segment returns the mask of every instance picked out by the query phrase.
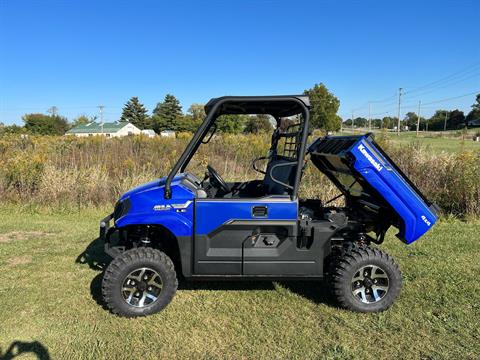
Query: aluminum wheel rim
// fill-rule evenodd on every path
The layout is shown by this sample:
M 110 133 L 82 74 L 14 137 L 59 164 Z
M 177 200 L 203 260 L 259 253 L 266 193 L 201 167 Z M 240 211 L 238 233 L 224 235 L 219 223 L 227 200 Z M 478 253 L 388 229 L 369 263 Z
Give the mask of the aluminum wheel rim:
M 390 281 L 386 271 L 378 266 L 371 264 L 361 267 L 354 275 L 351 284 L 351 290 L 354 297 L 363 303 L 371 304 L 380 301 L 385 297 L 389 290 Z
M 157 301 L 163 287 L 163 282 L 158 272 L 150 268 L 145 267 L 139 268 L 129 273 L 125 278 L 123 282 L 121 291 L 124 301 L 128 304 L 135 307 L 143 308 L 151 305 Z

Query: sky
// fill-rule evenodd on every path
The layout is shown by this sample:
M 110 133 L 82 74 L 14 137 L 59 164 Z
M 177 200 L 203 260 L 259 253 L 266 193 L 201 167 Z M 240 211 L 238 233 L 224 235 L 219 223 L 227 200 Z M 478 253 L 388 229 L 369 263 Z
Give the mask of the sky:
M 468 110 L 474 101 L 474 92 L 480 92 L 480 0 L 399 0 L 393 1 L 260 0 L 134 1 L 0 0 L 0 122 L 21 124 L 24 113 L 44 112 L 53 105 L 70 120 L 81 114 L 91 116 L 98 115 L 98 105 L 105 105 L 105 121 L 119 120 L 123 104 L 132 96 L 137 96 L 150 112 L 168 92 L 178 97 L 185 112 L 192 103 L 206 103 L 210 98 L 226 95 L 256 95 L 297 94 L 321 81 L 341 102 L 339 114 L 346 119 L 354 110 L 354 116 L 368 117 L 368 102 L 372 117 L 397 116 L 398 87 L 403 87 L 401 114 L 417 110 L 419 99 L 423 104 L 420 114 L 428 116 L 437 108 Z

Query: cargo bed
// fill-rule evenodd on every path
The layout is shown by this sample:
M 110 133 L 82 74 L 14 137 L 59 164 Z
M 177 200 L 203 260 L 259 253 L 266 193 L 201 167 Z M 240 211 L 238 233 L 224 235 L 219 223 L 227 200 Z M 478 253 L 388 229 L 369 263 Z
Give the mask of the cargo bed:
M 331 180 L 347 198 L 347 202 L 367 204 L 366 206 L 375 207 L 381 211 L 385 208 L 385 214 L 396 214 L 392 224 L 398 227 L 400 231 L 396 236 L 409 245 L 431 228 L 438 218 L 438 207 L 427 199 L 388 156 L 374 140 L 372 134 L 358 136 L 352 136 L 326 137 L 317 139 L 308 148 L 313 164 Z

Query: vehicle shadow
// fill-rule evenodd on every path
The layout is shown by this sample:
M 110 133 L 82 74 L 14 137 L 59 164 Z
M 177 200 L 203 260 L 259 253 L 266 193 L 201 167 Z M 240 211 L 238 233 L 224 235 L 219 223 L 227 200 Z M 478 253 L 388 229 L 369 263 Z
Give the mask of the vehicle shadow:
M 11 343 L 4 354 L 0 347 L 0 360 L 10 360 L 16 357 L 24 356 L 26 354 L 30 354 L 41 360 L 47 360 L 51 359 L 47 348 L 41 343 L 37 341 L 27 342 L 17 340 Z
M 93 299 L 99 305 L 106 309 L 106 307 L 102 299 L 101 288 L 103 273 L 112 260 L 112 258 L 104 252 L 104 242 L 99 238 L 92 240 L 82 253 L 77 256 L 75 262 L 79 264 L 85 264 L 91 269 L 100 272 L 92 279 L 90 286 L 90 292 Z
M 76 263 L 88 265 L 90 269 L 100 272 L 92 279 L 90 286 L 90 292 L 93 299 L 102 307 L 106 308 L 102 298 L 101 289 L 101 285 L 104 271 L 112 260 L 112 258 L 104 252 L 104 243 L 98 238 L 91 242 L 81 254 L 76 259 Z M 226 280 L 218 281 L 189 281 L 180 276 L 178 290 L 183 291 L 206 290 L 230 290 L 234 291 L 255 290 L 265 290 L 276 291 L 275 282 L 267 280 L 263 281 L 247 281 L 243 280 L 239 281 Z M 309 300 L 317 304 L 323 303 L 328 305 L 335 306 L 334 300 L 330 293 L 328 286 L 325 282 L 319 281 L 300 280 L 298 281 L 278 281 L 277 283 L 291 292 Z
M 81 254 L 77 257 L 75 262 L 81 264 L 86 264 L 93 270 L 100 271 L 104 271 L 109 264 L 112 260 L 112 258 L 104 252 L 104 242 L 100 238 L 96 238 L 89 244 Z
M 182 291 L 183 290 L 202 290 L 229 291 L 258 290 L 265 290 L 276 291 L 275 281 L 249 281 L 245 280 L 237 281 L 189 281 L 182 279 L 179 283 L 178 290 Z M 325 304 L 331 306 L 335 306 L 336 304 L 326 282 L 322 281 L 302 280 L 297 281 L 277 281 L 278 284 L 289 291 L 317 304 Z

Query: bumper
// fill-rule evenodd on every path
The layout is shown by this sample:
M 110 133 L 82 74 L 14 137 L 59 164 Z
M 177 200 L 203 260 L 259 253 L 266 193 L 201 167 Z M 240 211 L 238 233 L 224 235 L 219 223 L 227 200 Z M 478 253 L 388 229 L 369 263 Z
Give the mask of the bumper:
M 100 221 L 100 225 L 99 238 L 104 241 L 106 241 L 107 235 L 110 229 L 111 229 L 110 225 L 110 221 L 111 221 L 113 217 L 113 213 L 104 218 Z
M 113 213 L 104 218 L 100 221 L 100 225 L 99 236 L 100 240 L 104 242 L 104 250 L 107 254 L 113 258 L 117 257 L 121 252 L 119 248 L 111 246 L 110 238 L 113 233 L 117 230 L 115 226 L 110 226 L 110 223 L 113 218 Z

